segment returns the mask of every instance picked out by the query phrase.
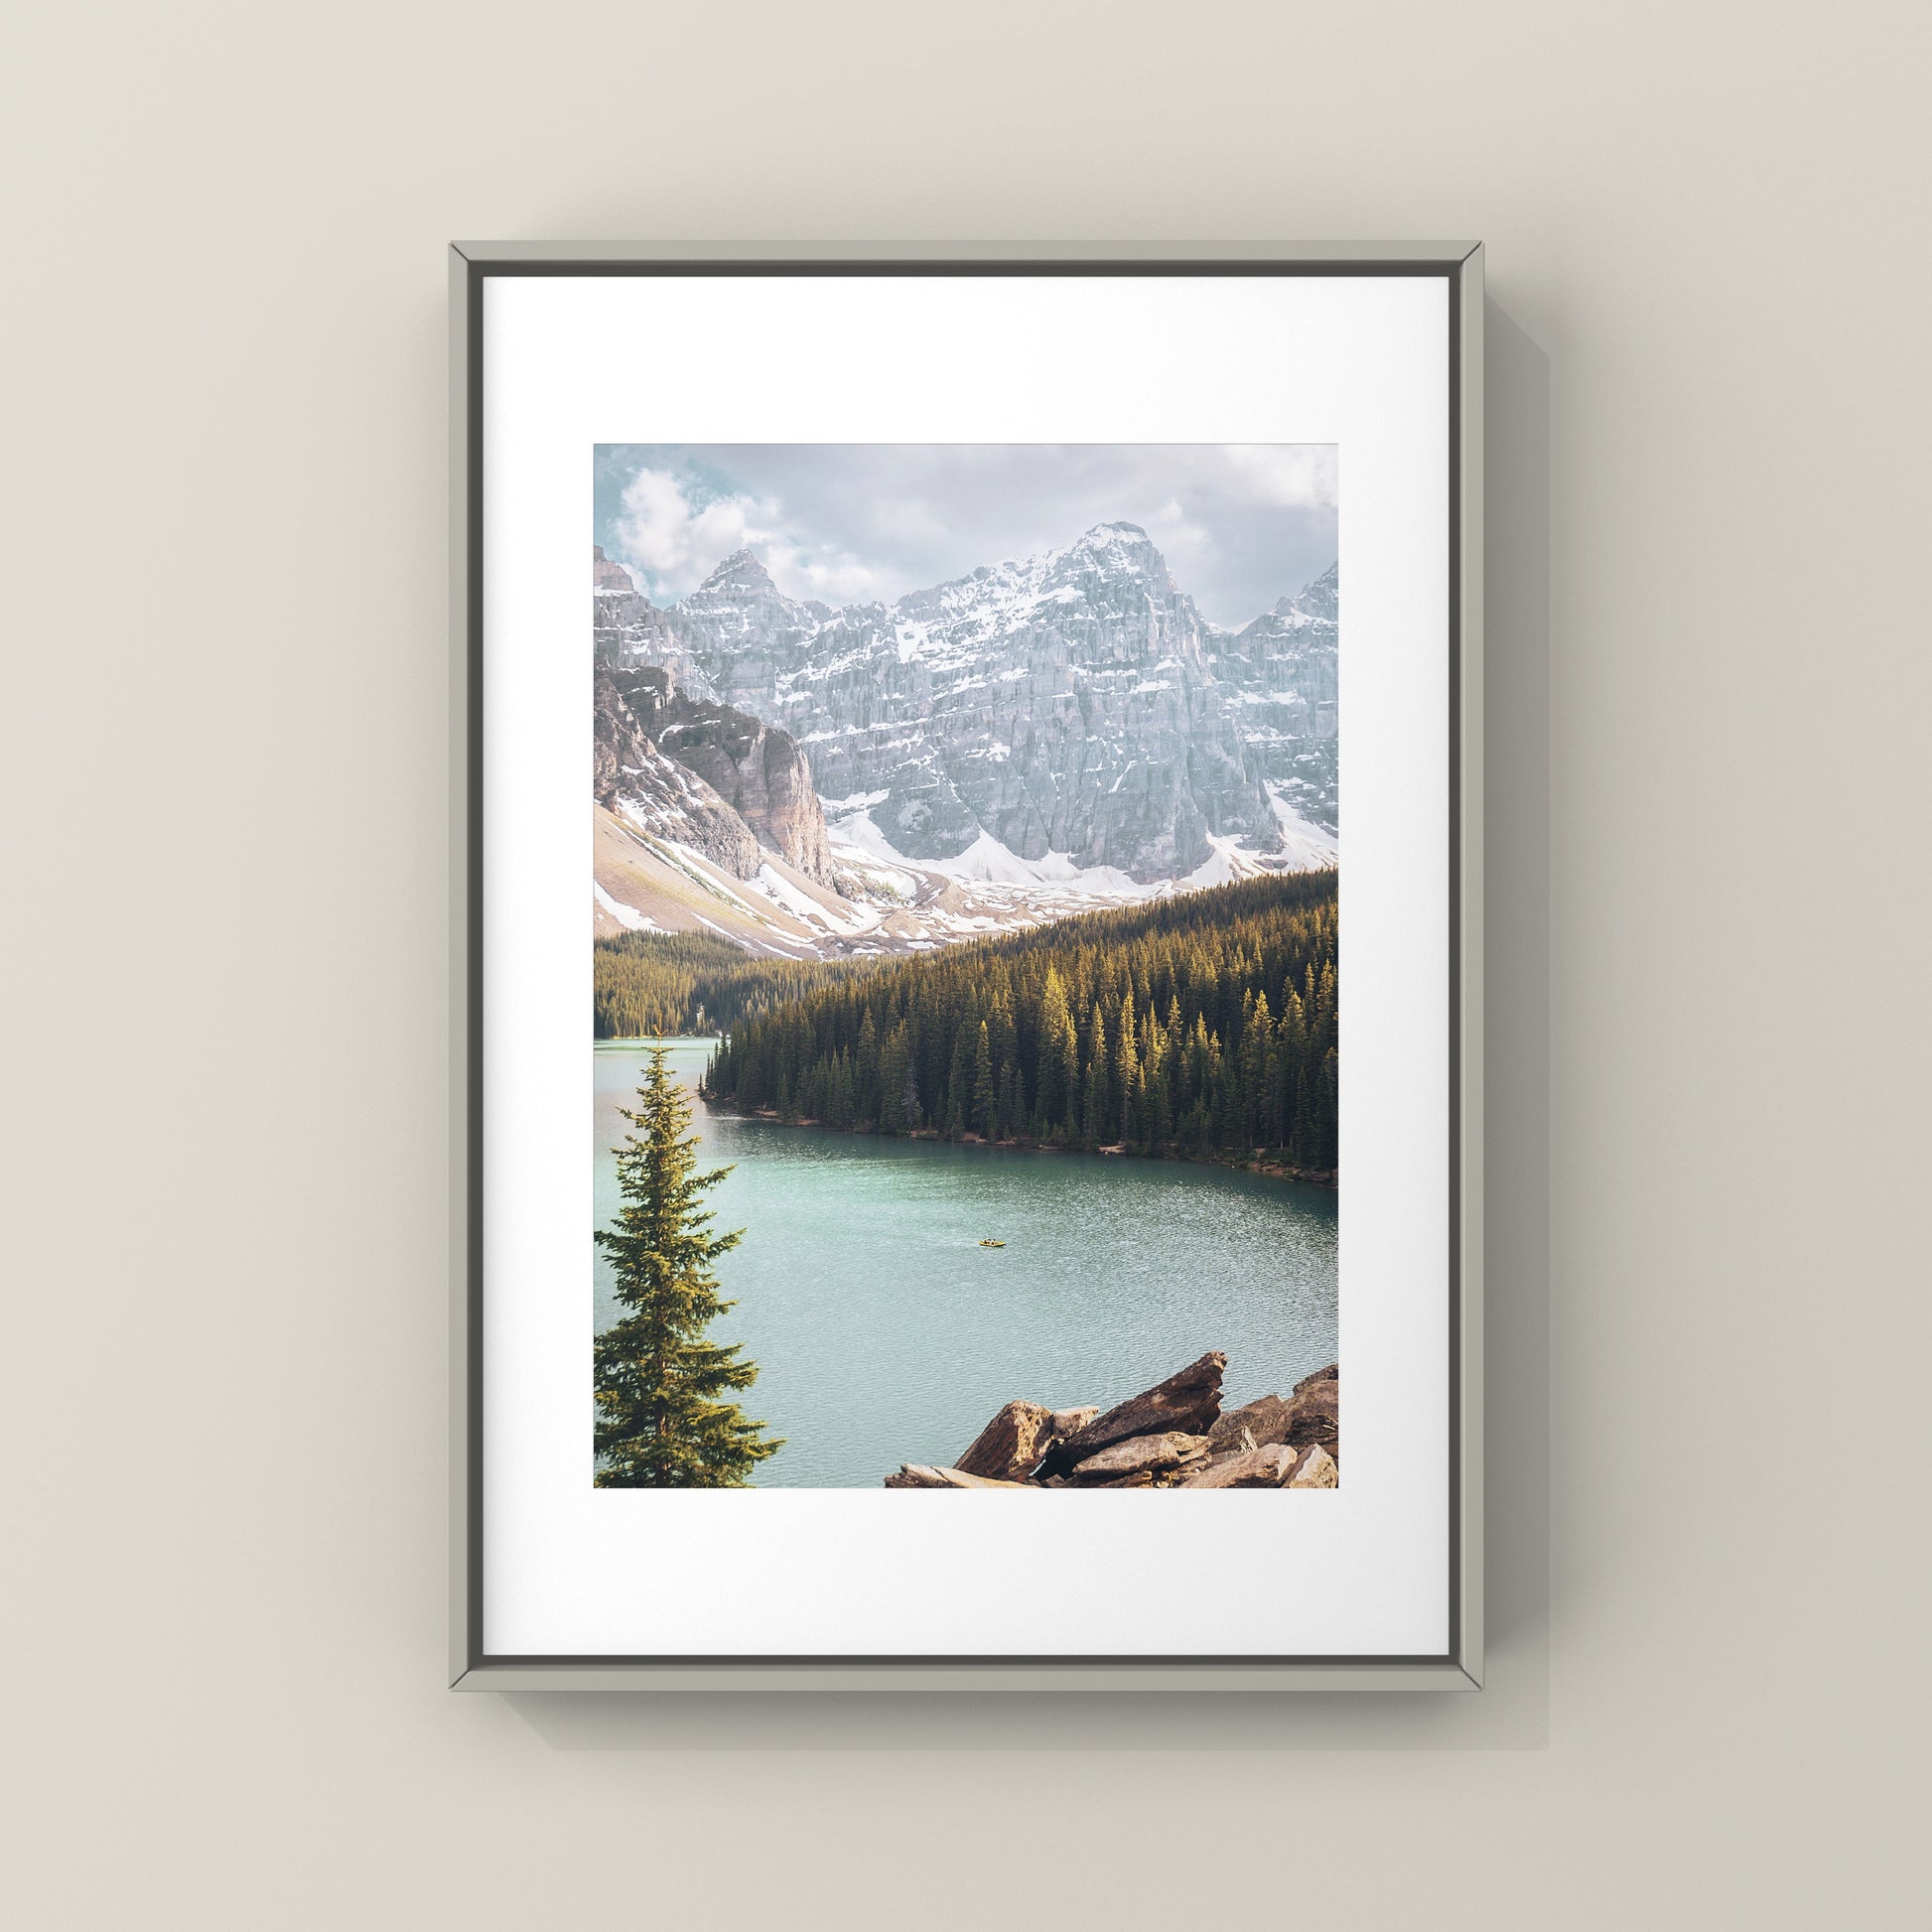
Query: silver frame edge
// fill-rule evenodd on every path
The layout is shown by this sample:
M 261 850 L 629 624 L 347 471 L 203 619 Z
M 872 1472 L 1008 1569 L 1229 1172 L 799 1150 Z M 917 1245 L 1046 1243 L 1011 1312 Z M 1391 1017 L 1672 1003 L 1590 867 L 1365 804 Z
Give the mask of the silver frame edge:
M 1483 1683 L 1483 1035 L 1482 869 L 1483 245 L 1478 242 L 1411 242 L 456 241 L 450 245 L 450 1368 L 449 1683 L 452 1690 L 505 1692 L 854 1692 L 1101 1691 L 1113 1693 L 1480 1691 Z M 1451 270 L 1458 345 L 1452 402 L 1457 424 L 1456 639 L 1456 1008 L 1449 1018 L 1458 1057 L 1454 1189 L 1456 1296 L 1450 1341 L 1457 1477 L 1451 1501 L 1452 1630 L 1443 1659 L 1192 1659 L 1147 1663 L 947 1660 L 623 1662 L 481 1658 L 481 1603 L 472 1600 L 473 1531 L 483 1500 L 472 1489 L 473 1119 L 477 1103 L 470 1066 L 474 844 L 471 802 L 474 714 L 472 579 L 471 289 L 473 273 L 560 264 L 746 263 L 1256 262 L 1424 265 Z
M 1095 261 L 1207 263 L 1255 261 L 1423 264 L 1448 268 L 1466 262 L 1482 245 L 1471 241 L 1423 241 L 1401 242 L 1239 240 L 1220 242 L 1178 241 L 846 241 L 828 240 L 665 241 L 456 241 L 451 248 L 482 269 L 584 263 L 620 266 L 627 263 L 843 262 L 891 263 L 931 261 L 973 263 Z
M 1458 1429 L 1459 1627 L 1453 1653 L 1472 1690 L 1482 1688 L 1484 1668 L 1483 1297 L 1484 1203 L 1483 577 L 1483 463 L 1485 256 L 1479 242 L 1462 259 L 1456 285 L 1460 305 L 1458 344 L 1458 698 L 1457 1001 L 1451 1024 L 1459 1031 L 1455 1188 L 1458 1211 L 1457 1332 L 1450 1337 L 1458 1365 Z
M 528 1693 L 592 1692 L 708 1693 L 747 1691 L 779 1693 L 884 1692 L 952 1693 L 1001 1692 L 1058 1693 L 1075 1692 L 1225 1694 L 1387 1691 L 1472 1691 L 1480 1688 L 1466 1670 L 1451 1662 L 1329 1665 L 1316 1662 L 1227 1665 L 1205 1657 L 1167 1665 L 1016 1665 L 996 1660 L 943 1664 L 881 1662 L 765 1665 L 754 1658 L 728 1664 L 486 1664 L 464 1672 L 451 1687 L 456 1690 Z
M 471 1183 L 470 948 L 472 844 L 470 744 L 472 706 L 480 701 L 471 672 L 470 420 L 469 289 L 470 261 L 459 244 L 449 253 L 449 652 L 451 680 L 447 754 L 450 813 L 448 894 L 449 975 L 449 1371 L 450 1462 L 449 1543 L 449 1682 L 455 1688 L 471 1670 Z

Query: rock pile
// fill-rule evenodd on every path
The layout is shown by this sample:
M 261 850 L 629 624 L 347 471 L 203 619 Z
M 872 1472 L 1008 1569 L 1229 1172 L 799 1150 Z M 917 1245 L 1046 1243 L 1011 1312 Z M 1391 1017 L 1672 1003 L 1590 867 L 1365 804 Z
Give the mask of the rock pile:
M 1212 1350 L 1166 1380 L 1103 1413 L 1091 1406 L 1053 1410 L 1026 1399 L 1008 1402 L 950 1467 L 906 1463 L 884 1480 L 887 1488 L 1334 1488 L 1338 1483 L 1338 1367 L 1330 1365 L 1297 1383 L 1287 1398 L 1270 1394 L 1223 1414 L 1219 1400 L 1226 1355 Z

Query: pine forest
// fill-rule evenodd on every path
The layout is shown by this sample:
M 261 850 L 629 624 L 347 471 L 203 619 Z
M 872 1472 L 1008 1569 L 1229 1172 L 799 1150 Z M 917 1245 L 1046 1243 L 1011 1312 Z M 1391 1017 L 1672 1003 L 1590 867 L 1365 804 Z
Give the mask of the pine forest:
M 904 961 L 873 963 L 872 971 L 743 961 L 740 980 L 711 966 L 709 1016 L 727 1030 L 705 1075 L 704 1097 L 721 1105 L 844 1130 L 1197 1158 L 1267 1156 L 1300 1173 L 1332 1174 L 1337 1165 L 1337 875 L 1331 871 L 1256 879 L 1126 908 L 1105 910 Z M 647 974 L 629 999 L 688 1003 L 697 984 L 695 954 L 689 988 L 652 995 Z M 600 943 L 599 1029 L 604 1029 L 603 951 L 625 948 L 628 937 Z
M 869 969 L 875 962 L 757 958 L 732 941 L 709 934 L 630 932 L 594 941 L 594 1037 L 599 1039 L 690 1036 L 728 1032 L 749 1016 Z

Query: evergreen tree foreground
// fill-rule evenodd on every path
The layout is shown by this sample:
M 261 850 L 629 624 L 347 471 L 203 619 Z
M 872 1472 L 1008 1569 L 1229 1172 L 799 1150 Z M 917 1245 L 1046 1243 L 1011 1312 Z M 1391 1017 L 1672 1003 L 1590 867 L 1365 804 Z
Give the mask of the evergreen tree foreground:
M 735 1346 L 707 1341 L 708 1324 L 735 1305 L 722 1299 L 712 1265 L 741 1241 L 743 1230 L 714 1235 L 702 1197 L 732 1170 L 697 1173 L 689 1100 L 668 1070 L 664 1048 L 656 1048 L 638 1096 L 638 1108 L 623 1114 L 633 1130 L 616 1151 L 621 1205 L 611 1228 L 595 1231 L 595 1240 L 614 1266 L 616 1298 L 628 1312 L 595 1341 L 597 1487 L 742 1487 L 755 1467 L 784 1445 L 726 1397 L 751 1387 L 759 1371 Z

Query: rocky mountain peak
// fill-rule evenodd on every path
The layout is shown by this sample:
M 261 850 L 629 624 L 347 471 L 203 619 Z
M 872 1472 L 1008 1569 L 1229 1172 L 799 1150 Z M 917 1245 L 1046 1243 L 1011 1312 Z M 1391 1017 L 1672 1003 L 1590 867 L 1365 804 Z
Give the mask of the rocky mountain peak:
M 1298 592 L 1281 598 L 1270 612 L 1272 616 L 1334 623 L 1338 617 L 1338 563 L 1331 563 L 1326 570 Z
M 1053 584 L 1076 583 L 1083 579 L 1130 580 L 1146 583 L 1167 596 L 1179 595 L 1163 554 L 1141 526 L 1122 521 L 1097 524 L 1064 550 L 1053 552 L 1028 568 L 1042 571 L 1044 581 Z
M 1042 560 L 1049 566 L 1094 567 L 1136 575 L 1152 575 L 1165 579 L 1168 574 L 1165 558 L 1142 527 L 1128 522 L 1107 522 L 1091 527 L 1072 544 Z
M 634 581 L 624 566 L 607 557 L 601 545 L 594 545 L 594 591 L 634 595 L 636 588 Z
M 1098 524 L 1085 531 L 1074 548 L 1083 548 L 1096 554 L 1151 552 L 1158 558 L 1159 553 L 1142 527 L 1131 522 L 1118 521 Z
M 1057 854 L 1077 867 L 1110 868 L 1140 882 L 1192 876 L 1230 838 L 1266 854 L 1282 849 L 1281 807 L 1329 829 L 1335 824 L 1336 680 L 1333 571 L 1236 634 L 1207 623 L 1141 525 L 1108 520 L 1055 551 L 1002 562 L 886 603 L 832 609 L 785 598 L 749 548 L 724 560 L 697 591 L 668 608 L 621 600 L 598 633 L 599 649 L 621 669 L 666 666 L 683 692 L 759 721 L 810 764 L 809 780 L 778 783 L 777 829 L 754 828 L 812 873 L 810 827 L 788 820 L 794 788 L 870 814 L 871 834 L 911 861 L 956 859 L 985 834 L 1029 865 Z M 733 736 L 729 771 L 700 759 L 703 777 L 733 802 L 760 788 L 735 776 L 757 760 Z M 664 748 L 688 762 L 702 751 L 695 731 L 666 738 Z
M 700 598 L 708 596 L 776 595 L 776 586 L 756 554 L 748 547 L 734 552 L 719 563 L 692 595 Z

